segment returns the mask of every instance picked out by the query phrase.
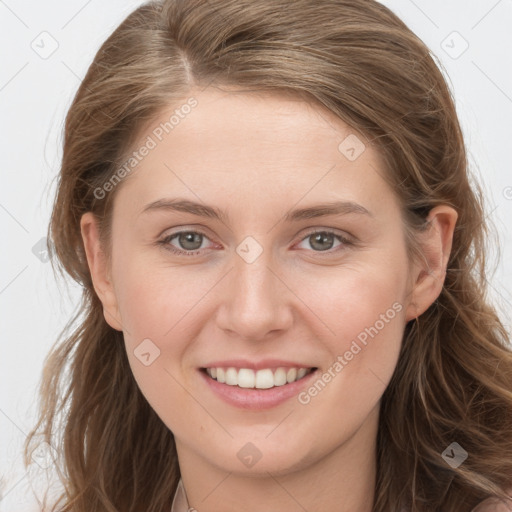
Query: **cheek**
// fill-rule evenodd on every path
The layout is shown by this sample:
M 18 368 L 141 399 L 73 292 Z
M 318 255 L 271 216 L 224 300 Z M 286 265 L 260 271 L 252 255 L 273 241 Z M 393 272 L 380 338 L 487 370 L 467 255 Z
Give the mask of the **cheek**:
M 304 290 L 303 294 L 306 304 L 316 313 L 327 329 L 323 330 L 331 334 L 323 339 L 332 352 L 339 353 L 349 349 L 352 341 L 358 338 L 362 343 L 368 335 L 368 328 L 374 335 L 374 326 L 379 332 L 379 336 L 394 338 L 403 330 L 407 288 L 407 273 L 401 269 L 405 268 L 405 260 L 396 255 L 396 264 L 394 269 L 389 265 L 368 262 L 339 268 L 323 275 L 319 273 L 315 276 L 301 276 L 295 283 L 298 290 Z
M 130 367 L 140 390 L 155 411 L 173 432 L 182 422 L 172 411 L 179 410 L 181 418 L 197 413 L 189 394 L 185 391 L 183 374 L 181 369 L 191 342 L 196 336 L 196 329 L 201 327 L 194 308 L 210 286 L 196 284 L 192 286 L 186 276 L 176 268 L 164 268 L 150 265 L 146 262 L 122 261 L 118 267 L 120 276 L 124 268 L 120 284 L 117 288 L 119 308 L 123 324 L 123 334 Z M 203 279 L 197 283 L 206 283 Z
M 381 336 L 400 340 L 405 322 L 403 312 L 408 304 L 409 282 L 409 261 L 399 215 L 386 229 L 386 236 L 380 235 L 367 247 L 348 250 L 339 264 L 331 266 L 313 266 L 305 272 L 289 277 L 294 289 L 324 323 L 331 335 L 324 338 L 332 351 L 338 353 L 349 349 L 352 341 L 360 335 L 363 339 L 365 330 L 378 322 L 377 327 Z
M 336 437 L 356 429 L 378 403 L 394 372 L 399 356 L 405 321 L 406 274 L 396 269 L 392 270 L 377 266 L 368 266 L 362 271 L 344 271 L 337 280 L 324 285 L 322 296 L 312 307 L 322 312 L 322 319 L 333 333 L 322 338 L 322 344 L 330 354 L 330 359 L 318 374 L 317 378 L 297 399 L 306 412 L 304 429 L 305 435 L 318 430 L 327 421 L 340 426 L 340 430 L 331 434 Z
M 163 364 L 165 358 L 168 366 L 170 361 L 175 363 L 180 361 L 189 339 L 194 339 L 195 334 L 194 329 L 199 325 L 194 311 L 204 293 L 197 285 L 191 286 L 190 281 L 186 284 L 182 283 L 176 270 L 171 269 L 166 273 L 159 275 L 155 273 L 137 276 L 133 274 L 125 280 L 119 291 L 119 308 L 123 324 L 126 347 L 130 355 L 137 355 L 140 343 L 144 343 L 151 347 L 154 343 L 153 351 L 160 352 L 159 364 Z
M 119 243 L 119 249 L 113 259 L 113 275 L 120 314 L 122 319 L 124 330 L 135 343 L 139 337 L 153 338 L 160 341 L 186 313 L 200 298 L 203 280 L 194 275 L 194 271 L 182 269 L 177 261 L 166 260 L 165 255 L 157 248 L 145 248 L 138 251 L 122 249 L 123 244 Z M 137 241 L 124 244 L 128 247 L 137 247 Z
M 157 413 L 168 409 L 170 396 L 182 409 L 190 405 L 186 395 L 179 383 L 187 385 L 191 376 L 189 359 L 195 340 L 200 338 L 201 331 L 212 316 L 215 304 L 209 292 L 219 280 L 222 274 L 197 267 L 181 267 L 162 264 L 162 259 L 153 262 L 151 258 L 139 259 L 135 256 L 131 258 L 119 258 L 117 262 L 117 276 L 119 284 L 116 288 L 120 314 L 122 319 L 124 340 L 128 358 L 135 378 L 141 390 Z

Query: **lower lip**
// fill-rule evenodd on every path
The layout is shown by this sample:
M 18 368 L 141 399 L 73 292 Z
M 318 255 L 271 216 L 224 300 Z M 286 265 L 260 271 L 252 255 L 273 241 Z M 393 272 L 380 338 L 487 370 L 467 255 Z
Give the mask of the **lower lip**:
M 277 406 L 289 399 L 298 395 L 302 388 L 309 384 L 314 375 L 316 375 L 317 370 L 313 371 L 301 379 L 292 383 L 263 390 L 259 389 L 246 388 L 242 388 L 238 386 L 233 386 L 221 383 L 213 379 L 203 370 L 199 370 L 200 374 L 212 391 L 224 401 L 231 405 L 242 409 L 257 410 L 269 409 Z

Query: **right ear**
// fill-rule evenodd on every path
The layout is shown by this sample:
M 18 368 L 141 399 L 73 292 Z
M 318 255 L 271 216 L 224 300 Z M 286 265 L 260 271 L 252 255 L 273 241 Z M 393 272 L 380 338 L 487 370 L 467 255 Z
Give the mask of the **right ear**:
M 80 222 L 81 232 L 88 264 L 94 288 L 99 298 L 103 305 L 103 311 L 106 322 L 113 328 L 122 332 L 122 327 L 117 300 L 113 284 L 111 278 L 106 256 L 101 246 L 97 218 L 91 211 L 83 214 Z

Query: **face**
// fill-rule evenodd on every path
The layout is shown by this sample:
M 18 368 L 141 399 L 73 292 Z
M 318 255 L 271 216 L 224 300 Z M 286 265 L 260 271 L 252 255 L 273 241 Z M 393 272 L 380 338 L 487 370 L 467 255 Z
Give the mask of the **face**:
M 130 366 L 142 393 L 176 438 L 178 453 L 231 472 L 280 473 L 309 466 L 344 446 L 356 434 L 375 440 L 380 399 L 396 366 L 405 322 L 414 316 L 411 305 L 416 274 L 409 260 L 398 199 L 382 177 L 384 169 L 377 150 L 362 135 L 322 108 L 283 96 L 220 91 L 210 88 L 192 95 L 197 103 L 160 140 L 153 129 L 168 121 L 176 105 L 165 112 L 140 137 L 140 145 L 152 146 L 116 192 L 112 228 L 112 261 L 105 288 L 96 287 L 105 307 L 105 318 L 114 328 L 123 330 Z

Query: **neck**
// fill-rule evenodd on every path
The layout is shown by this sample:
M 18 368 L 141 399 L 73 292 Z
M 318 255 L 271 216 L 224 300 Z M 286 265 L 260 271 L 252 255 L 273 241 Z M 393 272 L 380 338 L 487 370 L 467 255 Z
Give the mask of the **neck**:
M 259 512 L 263 510 L 278 510 L 282 512 L 304 512 L 304 510 L 321 510 L 325 512 L 372 512 L 376 479 L 376 446 L 379 408 L 377 406 L 366 419 L 362 426 L 347 440 L 326 454 L 314 454 L 298 463 L 294 471 L 284 470 L 252 472 L 250 474 L 224 470 L 190 448 L 176 441 L 181 474 L 189 505 L 199 512 L 233 512 L 241 510 L 248 512 Z

